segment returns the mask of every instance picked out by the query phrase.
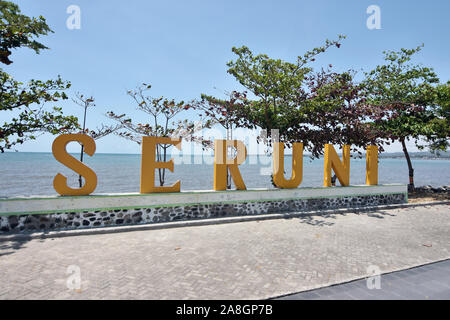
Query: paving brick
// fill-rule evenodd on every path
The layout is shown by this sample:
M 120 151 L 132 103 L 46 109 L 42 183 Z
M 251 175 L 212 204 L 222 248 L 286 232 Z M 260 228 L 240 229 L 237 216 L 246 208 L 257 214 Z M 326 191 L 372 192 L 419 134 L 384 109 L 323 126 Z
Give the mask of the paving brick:
M 321 224 L 301 223 L 297 219 L 251 222 L 118 233 L 11 241 L 0 240 L 0 276 L 2 280 L 0 299 L 239 299 L 264 299 L 345 282 L 357 278 L 362 279 L 342 286 L 350 292 L 342 292 L 339 285 L 316 291 L 305 292 L 310 299 L 366 299 L 399 299 L 411 292 L 427 295 L 429 299 L 450 298 L 446 285 L 450 280 L 450 261 L 428 266 L 421 272 L 419 267 L 408 275 L 381 275 L 382 290 L 367 290 L 365 277 L 369 266 L 378 266 L 383 273 L 450 258 L 450 223 L 448 206 L 432 206 L 375 212 L 381 219 L 370 216 L 366 213 L 312 217 L 308 221 L 320 220 Z M 74 274 L 67 273 L 69 265 L 79 266 L 81 273 L 81 290 L 75 291 L 67 288 L 67 280 Z M 424 247 L 421 243 L 428 243 L 433 238 L 433 248 Z M 389 291 L 388 281 L 392 283 L 393 292 Z

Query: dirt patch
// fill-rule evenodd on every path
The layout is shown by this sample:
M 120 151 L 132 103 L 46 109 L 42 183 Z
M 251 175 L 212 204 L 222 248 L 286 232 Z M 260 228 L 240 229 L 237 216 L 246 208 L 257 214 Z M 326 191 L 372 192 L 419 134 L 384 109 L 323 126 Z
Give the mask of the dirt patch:
M 450 192 L 434 193 L 420 191 L 416 191 L 414 192 L 409 192 L 408 195 L 408 203 L 412 203 L 431 202 L 446 201 L 450 201 Z

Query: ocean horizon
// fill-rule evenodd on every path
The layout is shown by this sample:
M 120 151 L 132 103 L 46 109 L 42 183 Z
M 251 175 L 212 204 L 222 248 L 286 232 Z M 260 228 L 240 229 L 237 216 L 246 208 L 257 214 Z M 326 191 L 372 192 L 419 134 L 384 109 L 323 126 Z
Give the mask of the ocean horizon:
M 6 152 L 0 155 L 0 178 L 2 182 L 0 190 L 0 197 L 9 197 L 41 195 L 56 195 L 53 186 L 53 179 L 56 174 L 60 173 L 68 177 L 69 186 L 78 188 L 78 175 L 55 160 L 51 152 Z M 93 157 L 85 156 L 83 162 L 97 173 L 98 183 L 95 193 L 116 193 L 139 192 L 141 154 L 103 153 L 96 153 Z M 166 171 L 166 186 L 172 184 L 177 180 L 181 180 L 181 190 L 211 190 L 213 186 L 213 157 L 210 153 L 202 155 L 174 155 L 174 172 Z M 416 186 L 428 185 L 439 186 L 450 184 L 450 163 L 448 159 L 413 159 L 412 160 L 415 171 L 415 182 Z M 249 155 L 246 162 L 239 166 L 241 174 L 247 188 L 273 188 L 271 181 L 272 165 L 271 156 L 263 155 Z M 379 159 L 379 184 L 387 184 L 394 183 L 407 184 L 409 180 L 407 164 L 405 158 L 390 158 L 384 157 Z M 323 158 L 311 160 L 308 155 L 304 155 L 303 164 L 303 179 L 300 187 L 321 187 L 323 183 Z M 350 162 L 350 185 L 356 185 L 365 184 L 365 155 L 361 158 L 352 158 Z M 286 179 L 291 176 L 292 156 L 287 154 L 285 158 Z M 80 154 L 71 154 L 77 158 Z

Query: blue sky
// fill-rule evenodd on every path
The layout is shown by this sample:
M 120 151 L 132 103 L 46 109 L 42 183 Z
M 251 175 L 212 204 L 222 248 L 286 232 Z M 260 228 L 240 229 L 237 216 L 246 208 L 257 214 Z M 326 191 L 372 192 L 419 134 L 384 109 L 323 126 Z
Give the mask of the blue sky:
M 97 106 L 88 114 L 88 128 L 111 121 L 103 116 L 106 111 L 113 110 L 118 113 L 126 113 L 139 122 L 145 122 L 144 114 L 138 112 L 126 91 L 143 82 L 152 84 L 151 94 L 188 101 L 206 93 L 220 96 L 222 92 L 241 88 L 231 75 L 226 74 L 226 62 L 234 58 L 230 48 L 245 45 L 255 52 L 290 61 L 308 50 L 321 45 L 327 39 L 336 39 L 339 33 L 347 36 L 340 49 L 332 48 L 315 61 L 315 67 L 331 64 L 338 70 L 353 69 L 368 70 L 381 63 L 383 50 L 415 47 L 424 42 L 424 48 L 415 61 L 433 67 L 443 82 L 450 79 L 450 66 L 448 62 L 450 23 L 450 0 L 419 1 L 333 0 L 302 1 L 228 0 L 167 1 L 59 0 L 16 0 L 24 13 L 31 16 L 43 15 L 55 33 L 39 40 L 51 48 L 38 55 L 27 49 L 20 49 L 13 52 L 11 65 L 1 67 L 19 80 L 55 78 L 58 74 L 72 82 L 71 95 L 78 92 L 95 97 Z M 97 152 L 140 153 L 139 146 L 111 135 L 97 142 Z M 54 137 L 45 135 L 18 147 L 18 151 L 33 151 L 50 152 Z M 370 30 L 365 26 L 368 15 L 365 11 L 369 5 L 378 5 L 381 10 L 381 30 Z M 71 5 L 78 5 L 81 10 L 81 30 L 68 30 L 66 8 Z M 69 101 L 61 103 L 65 112 L 82 117 L 81 108 Z M 401 151 L 400 145 L 393 145 L 387 151 Z M 5 115 L 0 115 L 0 121 L 5 121 Z M 192 120 L 195 114 L 188 114 Z

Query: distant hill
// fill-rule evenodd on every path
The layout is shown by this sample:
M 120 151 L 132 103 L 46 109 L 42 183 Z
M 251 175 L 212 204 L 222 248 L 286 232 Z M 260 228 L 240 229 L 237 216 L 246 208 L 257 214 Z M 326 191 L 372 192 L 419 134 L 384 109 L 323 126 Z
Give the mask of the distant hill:
M 426 152 L 410 152 L 409 154 L 412 159 L 449 159 L 450 161 L 450 152 L 441 152 L 434 154 L 436 153 Z M 394 153 L 382 153 L 378 156 L 381 158 L 404 158 L 404 153 L 402 152 L 396 152 Z
M 435 160 L 450 160 L 450 152 L 440 152 L 436 154 L 435 153 L 427 152 L 410 152 L 409 154 L 411 158 L 412 159 Z M 398 152 L 390 153 L 384 152 L 379 155 L 379 158 L 386 158 L 397 159 L 404 158 L 404 153 L 402 152 Z M 359 158 L 357 157 L 365 158 L 365 152 L 363 152 L 360 156 L 356 153 L 352 153 L 352 158 Z M 305 153 L 303 157 L 309 157 L 310 155 L 309 153 Z M 338 152 L 339 157 L 342 157 L 342 153 Z M 286 154 L 286 156 L 291 156 L 291 154 Z M 319 157 L 323 159 L 323 156 Z

